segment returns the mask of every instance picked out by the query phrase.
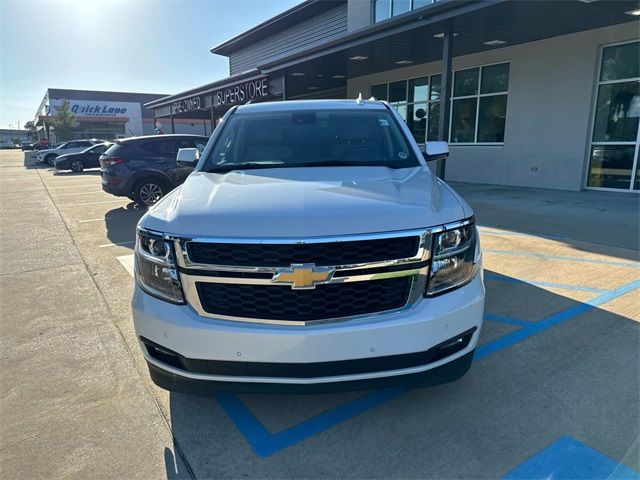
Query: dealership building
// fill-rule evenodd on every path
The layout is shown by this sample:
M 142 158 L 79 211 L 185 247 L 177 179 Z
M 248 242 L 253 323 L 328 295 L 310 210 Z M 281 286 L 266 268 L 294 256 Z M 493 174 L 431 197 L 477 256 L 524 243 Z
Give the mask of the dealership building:
M 36 116 L 36 124 L 39 138 L 46 138 L 56 145 L 55 128 L 51 125 L 64 98 L 68 100 L 76 121 L 72 134 L 72 139 L 90 138 L 111 139 L 154 134 L 157 128 L 164 133 L 169 133 L 160 120 L 157 126 L 154 122 L 153 112 L 144 106 L 144 104 L 167 96 L 158 94 L 60 89 L 48 89 L 38 109 Z M 178 133 L 211 134 L 211 126 L 199 119 L 182 118 L 174 122 L 174 130 Z
M 176 129 L 183 118 L 198 118 L 213 124 L 233 105 L 259 101 L 322 98 L 355 98 L 360 94 L 386 100 L 399 111 L 419 143 L 444 138 L 450 142 L 450 157 L 443 173 L 446 180 L 569 190 L 594 189 L 632 192 L 640 190 L 638 167 L 640 102 L 640 4 L 636 1 L 584 0 L 531 1 L 487 0 L 479 2 L 463 0 L 309 0 L 211 49 L 212 53 L 229 58 L 229 77 L 148 103 L 155 118 Z

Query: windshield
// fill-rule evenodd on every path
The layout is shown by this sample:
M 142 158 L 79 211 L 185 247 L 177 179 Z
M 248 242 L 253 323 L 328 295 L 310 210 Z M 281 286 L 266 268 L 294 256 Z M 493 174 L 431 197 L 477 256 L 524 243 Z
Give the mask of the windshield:
M 351 110 L 303 110 L 244 114 L 240 113 L 231 116 L 225 125 L 204 167 L 205 171 L 226 171 L 238 168 L 270 168 L 313 166 L 386 166 L 392 168 L 418 167 L 419 163 L 393 116 L 386 110 Z
M 65 142 L 55 148 L 58 149 L 62 149 L 71 142 Z
M 98 145 L 93 145 L 82 150 L 81 153 L 87 153 L 92 151 L 96 153 L 100 153 L 100 152 L 105 150 L 111 145 L 105 144 L 96 144 Z

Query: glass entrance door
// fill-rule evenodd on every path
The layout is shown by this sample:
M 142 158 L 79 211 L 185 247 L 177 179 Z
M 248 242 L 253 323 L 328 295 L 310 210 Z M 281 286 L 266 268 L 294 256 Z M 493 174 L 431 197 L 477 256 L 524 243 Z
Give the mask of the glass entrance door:
M 640 179 L 638 162 L 640 139 L 639 121 L 640 117 L 640 41 L 625 43 L 603 47 L 601 59 L 591 145 L 589 169 L 587 180 L 587 188 L 625 190 L 640 190 Z

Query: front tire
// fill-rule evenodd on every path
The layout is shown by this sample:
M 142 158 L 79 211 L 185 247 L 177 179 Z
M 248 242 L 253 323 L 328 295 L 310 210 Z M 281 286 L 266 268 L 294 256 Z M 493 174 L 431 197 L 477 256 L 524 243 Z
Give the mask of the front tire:
M 55 166 L 55 160 L 56 156 L 54 155 L 49 155 L 45 157 L 45 163 L 46 163 L 51 166 Z
M 83 171 L 85 167 L 82 161 L 78 160 L 75 160 L 70 163 L 70 170 L 74 172 L 78 173 Z
M 167 193 L 167 189 L 162 181 L 154 178 L 142 180 L 137 183 L 134 192 L 134 201 L 139 204 L 148 207 L 152 206 L 156 203 Z

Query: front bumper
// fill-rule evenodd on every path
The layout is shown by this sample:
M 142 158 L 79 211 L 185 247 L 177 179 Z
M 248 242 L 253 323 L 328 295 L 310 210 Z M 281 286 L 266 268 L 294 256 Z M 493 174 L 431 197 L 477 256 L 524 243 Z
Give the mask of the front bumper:
M 200 317 L 189 305 L 173 305 L 146 294 L 136 285 L 132 302 L 133 319 L 138 337 L 185 358 L 227 364 L 232 367 L 222 374 L 216 369 L 187 371 L 160 360 L 161 356 L 152 356 L 142 340 L 141 346 L 155 382 L 161 387 L 180 390 L 207 382 L 219 382 L 210 389 L 238 388 L 244 384 L 250 391 L 283 387 L 299 387 L 313 391 L 320 385 L 336 391 L 338 386 L 354 388 L 370 388 L 373 380 L 386 379 L 384 383 L 395 382 L 392 378 L 430 384 L 451 381 L 466 372 L 477 344 L 483 317 L 485 291 L 481 272 L 467 285 L 438 297 L 422 299 L 414 308 L 388 314 L 337 323 L 301 326 L 273 325 L 234 322 Z M 314 371 L 324 372 L 317 376 L 294 374 L 288 376 L 280 370 L 277 376 L 255 375 L 256 371 L 273 371 L 262 368 L 266 364 L 298 364 L 295 371 L 305 370 L 300 364 L 313 364 Z M 471 334 L 465 347 L 444 358 L 429 357 L 426 352 L 469 330 Z M 317 365 L 346 362 L 350 360 L 376 361 L 377 369 L 351 369 L 354 373 L 332 375 Z M 383 359 L 422 353 L 427 363 L 398 368 L 403 363 L 391 362 L 386 369 Z M 456 368 L 439 369 L 457 360 Z M 244 364 L 261 368 L 242 368 Z

